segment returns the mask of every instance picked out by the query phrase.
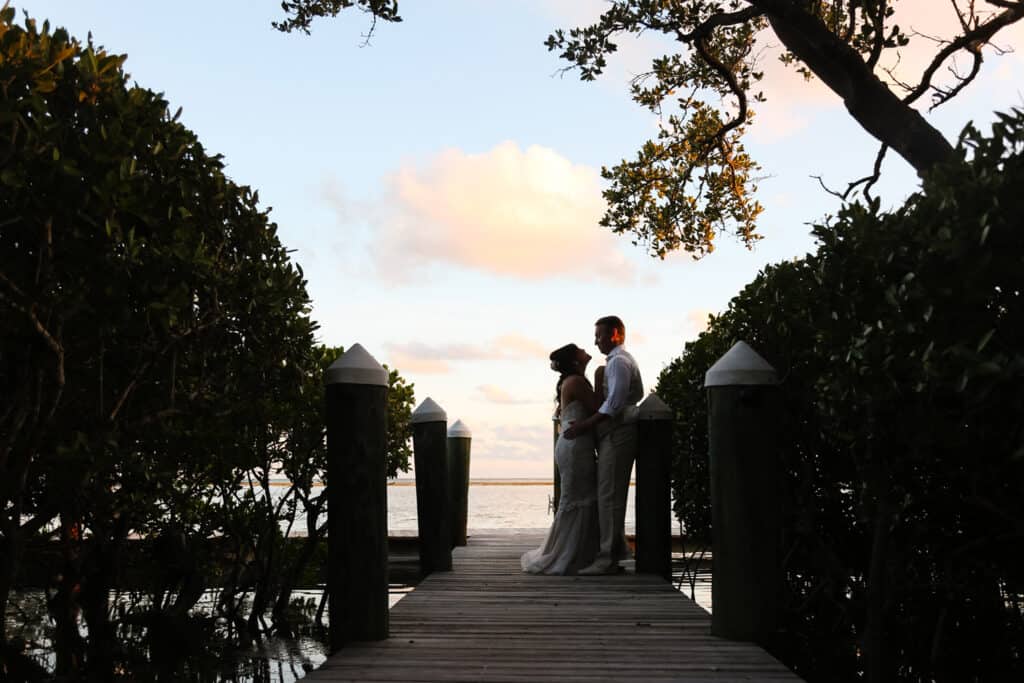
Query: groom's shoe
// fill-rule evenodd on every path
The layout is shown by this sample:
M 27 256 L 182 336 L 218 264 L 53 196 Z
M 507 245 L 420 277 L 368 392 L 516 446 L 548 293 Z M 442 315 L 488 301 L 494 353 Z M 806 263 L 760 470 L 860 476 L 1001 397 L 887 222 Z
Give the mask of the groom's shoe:
M 617 564 L 611 564 L 603 562 L 595 562 L 579 571 L 577 575 L 586 576 L 594 576 L 615 574 L 619 572 L 620 568 Z

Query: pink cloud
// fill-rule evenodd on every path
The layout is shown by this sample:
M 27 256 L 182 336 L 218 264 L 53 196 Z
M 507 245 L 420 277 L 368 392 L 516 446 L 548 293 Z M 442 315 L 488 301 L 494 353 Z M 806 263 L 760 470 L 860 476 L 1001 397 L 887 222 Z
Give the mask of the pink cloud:
M 479 393 L 489 402 L 504 405 L 521 405 L 537 403 L 538 401 L 534 399 L 525 399 L 516 397 L 500 387 L 488 384 L 477 387 Z
M 427 344 L 422 342 L 388 343 L 384 345 L 390 364 L 402 371 L 419 372 L 435 374 L 450 372 L 450 362 L 509 360 L 546 358 L 548 354 L 546 347 L 536 341 L 514 333 L 499 336 L 488 342 L 480 343 L 463 343 Z
M 707 309 L 692 309 L 686 315 L 687 329 L 691 331 L 695 334 L 702 332 L 707 329 L 709 316 L 714 312 Z
M 757 138 L 770 142 L 783 139 L 803 129 L 822 110 L 843 106 L 840 98 L 815 78 L 808 82 L 792 67 L 782 64 L 778 58 L 783 51 L 780 43 L 773 33 L 766 31 L 760 38 L 761 57 L 759 63 L 765 74 L 762 84 L 768 102 L 752 105 L 756 115 L 752 132 Z M 940 48 L 926 36 L 952 38 L 961 32 L 955 7 L 950 0 L 902 0 L 892 5 L 895 11 L 890 25 L 899 25 L 910 37 L 909 45 L 897 50 L 886 50 L 879 64 L 877 74 L 901 96 L 906 92 L 895 86 L 890 70 L 898 81 L 916 85 L 925 69 Z M 1021 60 L 1021 54 L 999 56 L 996 48 L 1003 49 L 1024 43 L 1024 26 L 1020 22 L 997 34 L 993 44 L 984 49 L 986 64 L 979 79 L 989 75 L 998 77 L 1000 69 L 991 65 L 992 61 Z M 954 60 L 947 60 L 936 74 L 933 85 L 948 86 L 955 82 L 946 68 L 954 65 Z M 970 65 L 966 55 L 961 54 L 955 61 L 961 72 L 965 72 Z M 979 3 L 977 8 L 983 17 L 995 12 L 995 8 Z M 927 95 L 918 100 L 918 108 L 925 109 L 932 103 Z M 972 91 L 969 87 L 959 98 L 969 98 Z
M 447 374 L 451 372 L 451 367 L 447 361 L 428 356 L 418 355 L 398 349 L 389 349 L 388 356 L 388 365 L 404 373 L 435 374 Z
M 495 345 L 505 349 L 521 358 L 548 358 L 549 351 L 544 345 L 537 341 L 518 334 L 506 334 L 495 339 Z
M 762 103 L 750 102 L 756 118 L 751 133 L 762 142 L 775 142 L 788 138 L 805 129 L 821 112 L 843 106 L 840 98 L 817 79 L 806 81 L 793 67 L 782 64 L 778 58 L 784 51 L 779 40 L 771 30 L 765 30 L 759 37 L 756 49 L 758 68 L 766 74 L 760 85 L 768 100 Z M 952 38 L 961 32 L 953 0 L 902 0 L 891 4 L 895 12 L 889 25 L 897 24 L 912 37 L 908 45 L 898 50 L 887 50 L 879 66 L 878 75 L 890 83 L 894 82 L 885 70 L 890 69 L 899 81 L 915 84 L 939 48 L 926 36 Z M 610 58 L 608 72 L 604 80 L 617 88 L 630 76 L 649 70 L 651 58 L 666 52 L 678 52 L 682 46 L 659 36 L 645 35 L 640 38 L 622 36 L 619 40 L 620 50 Z M 590 25 L 609 5 L 601 0 L 554 0 L 541 4 L 543 10 L 561 27 Z M 1002 64 L 1009 60 L 1020 61 L 1024 54 L 998 55 L 998 50 L 1024 44 L 1024 22 L 1019 22 L 997 34 L 994 44 L 986 47 L 982 76 L 999 77 L 1006 72 Z M 935 85 L 948 86 L 954 81 L 947 68 L 955 64 L 949 59 L 936 74 Z M 977 9 L 983 18 L 1004 10 L 1000 8 L 978 1 Z M 970 65 L 966 55 L 960 55 L 955 62 L 963 73 Z M 926 96 L 919 101 L 922 109 L 930 105 L 930 99 Z M 969 4 L 961 0 L 958 4 L 962 9 Z M 969 89 L 959 97 L 971 97 Z
M 535 145 L 523 149 L 513 142 L 504 142 L 483 154 L 471 154 L 455 149 L 445 150 L 423 164 L 406 164 L 387 179 L 386 207 L 374 219 L 374 242 L 371 246 L 381 273 L 405 281 L 432 264 L 448 264 L 505 276 L 532 280 L 555 277 L 617 280 L 632 279 L 634 270 L 619 250 L 619 239 L 596 224 L 605 210 L 598 173 L 591 167 L 575 164 L 553 150 Z

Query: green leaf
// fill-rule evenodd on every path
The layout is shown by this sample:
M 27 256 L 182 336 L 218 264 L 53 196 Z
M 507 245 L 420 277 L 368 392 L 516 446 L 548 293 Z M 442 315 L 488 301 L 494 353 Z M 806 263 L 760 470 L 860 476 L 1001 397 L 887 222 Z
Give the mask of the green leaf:
M 980 352 L 983 350 L 992 338 L 997 329 L 993 328 L 986 332 L 978 343 L 976 351 Z

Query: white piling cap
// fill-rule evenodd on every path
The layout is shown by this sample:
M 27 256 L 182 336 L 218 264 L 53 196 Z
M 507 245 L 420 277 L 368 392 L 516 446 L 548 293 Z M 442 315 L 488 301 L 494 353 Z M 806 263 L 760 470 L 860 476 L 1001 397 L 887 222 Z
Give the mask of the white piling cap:
M 638 419 L 643 420 L 670 420 L 674 418 L 673 410 L 655 393 L 651 393 L 639 404 L 638 413 Z
M 428 396 L 413 412 L 411 416 L 411 423 L 415 424 L 431 422 L 447 422 L 447 416 L 444 410 Z
M 360 344 L 355 343 L 329 366 L 325 374 L 325 384 L 356 384 L 388 386 L 388 373 Z
M 739 341 L 706 372 L 704 387 L 727 386 L 773 385 L 778 383 L 778 377 L 774 368 L 762 357 L 743 341 Z
M 470 429 L 460 420 L 456 420 L 448 429 L 448 438 L 471 438 L 472 434 Z

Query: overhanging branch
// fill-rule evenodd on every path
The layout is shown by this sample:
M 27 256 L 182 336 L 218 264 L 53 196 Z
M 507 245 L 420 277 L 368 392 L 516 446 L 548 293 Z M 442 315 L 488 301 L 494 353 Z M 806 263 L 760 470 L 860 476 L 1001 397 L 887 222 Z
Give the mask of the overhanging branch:
M 975 75 L 980 68 L 981 52 L 982 46 L 987 43 L 1001 30 L 1024 18 L 1024 2 L 1001 2 L 997 0 L 986 0 L 991 4 L 1006 8 L 1003 12 L 993 16 L 987 21 L 978 25 L 972 30 L 966 30 L 964 34 L 950 42 L 939 51 L 925 70 L 917 87 L 902 99 L 908 104 L 917 100 L 932 87 L 931 83 L 935 74 L 945 61 L 960 50 L 967 50 L 975 55 Z M 957 93 L 973 79 L 973 75 L 969 75 L 964 83 L 955 89 Z M 948 96 L 933 106 L 934 107 L 949 99 Z M 967 26 L 966 22 L 961 21 L 962 25 Z

